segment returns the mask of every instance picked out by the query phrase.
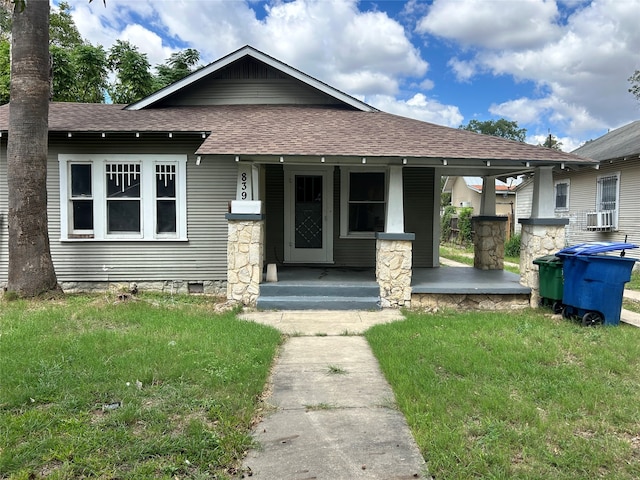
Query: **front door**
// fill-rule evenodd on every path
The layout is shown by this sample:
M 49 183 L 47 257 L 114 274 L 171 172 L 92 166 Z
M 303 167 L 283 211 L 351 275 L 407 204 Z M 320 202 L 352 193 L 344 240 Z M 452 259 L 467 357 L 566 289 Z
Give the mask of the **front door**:
M 332 225 L 332 211 L 333 181 L 331 168 L 307 168 L 295 166 L 291 167 L 285 166 L 285 262 L 294 263 L 329 263 L 333 262 Z

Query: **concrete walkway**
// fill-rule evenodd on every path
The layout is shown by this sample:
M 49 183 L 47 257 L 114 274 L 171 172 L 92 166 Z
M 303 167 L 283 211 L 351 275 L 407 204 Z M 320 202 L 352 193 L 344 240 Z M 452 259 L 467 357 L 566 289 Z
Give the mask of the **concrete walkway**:
M 430 478 L 426 472 L 426 466 L 402 414 L 396 409 L 394 396 L 363 336 L 356 336 L 374 324 L 403 319 L 398 311 L 384 310 L 380 312 L 307 311 L 299 312 L 254 312 L 241 314 L 240 318 L 271 325 L 292 336 L 284 344 L 275 365 L 266 415 L 253 434 L 260 447 L 250 451 L 243 463 L 243 478 L 290 480 L 405 479 Z

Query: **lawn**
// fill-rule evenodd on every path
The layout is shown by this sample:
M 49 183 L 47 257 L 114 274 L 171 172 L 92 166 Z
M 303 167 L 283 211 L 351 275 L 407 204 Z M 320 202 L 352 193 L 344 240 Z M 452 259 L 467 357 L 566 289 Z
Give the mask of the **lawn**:
M 630 326 L 583 328 L 570 321 L 553 318 L 543 311 L 528 310 L 523 312 L 408 314 L 405 322 L 376 326 L 366 334 L 386 376 L 392 385 L 400 408 L 406 417 L 432 474 L 437 479 L 467 479 L 471 478 L 574 479 L 592 478 L 635 479 L 640 476 L 640 330 Z
M 123 302 L 108 295 L 94 296 L 70 296 L 54 302 L 0 302 L 0 478 L 25 479 L 46 477 L 66 479 L 75 478 L 230 478 L 251 441 L 250 430 L 259 412 L 260 398 L 281 336 L 276 330 L 236 319 L 235 312 L 214 313 L 215 299 L 200 297 L 143 296 Z
M 473 247 L 467 247 L 467 248 L 448 245 L 441 245 L 439 251 L 439 256 L 471 266 L 474 264 L 474 252 Z M 504 270 L 519 274 L 519 267 L 520 257 L 513 257 L 505 256 L 504 261 L 505 261 Z M 514 264 L 516 265 L 509 265 Z

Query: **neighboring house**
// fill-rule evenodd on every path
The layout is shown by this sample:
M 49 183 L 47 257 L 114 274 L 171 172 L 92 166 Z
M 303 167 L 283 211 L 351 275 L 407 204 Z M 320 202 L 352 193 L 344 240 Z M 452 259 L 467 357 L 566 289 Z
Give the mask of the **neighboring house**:
M 635 121 L 588 142 L 572 153 L 597 160 L 599 164 L 595 167 L 582 167 L 572 166 L 562 170 L 554 171 L 555 209 L 556 216 L 570 219 L 567 229 L 567 244 L 572 245 L 589 241 L 604 241 L 640 243 L 640 158 L 640 121 Z M 628 254 L 638 256 L 637 252 L 631 250 Z
M 455 177 L 451 176 L 446 179 L 442 192 L 451 193 L 451 205 L 457 207 L 472 207 L 476 215 L 480 210 L 483 187 L 483 179 L 480 177 Z M 495 183 L 496 206 L 495 213 L 499 216 L 508 216 L 514 214 L 515 190 L 518 180 L 514 179 L 509 184 L 497 179 L 496 178 Z
M 515 188 L 515 208 L 514 231 L 516 234 L 520 233 L 521 227 L 519 220 L 529 218 L 531 214 L 533 193 L 533 176 L 528 176 L 521 179 L 521 181 Z
M 232 266 L 246 260 L 262 271 L 263 263 L 360 267 L 376 267 L 376 239 L 409 239 L 413 245 L 408 268 L 438 267 L 440 176 L 464 174 L 503 177 L 563 163 L 581 165 L 590 160 L 552 150 L 384 113 L 251 47 L 244 47 L 132 105 L 51 103 L 49 116 L 48 213 L 52 256 L 59 281 L 65 289 L 103 286 L 108 282 L 138 282 L 168 290 L 224 292 L 229 278 L 243 277 L 245 273 Z M 6 160 L 9 104 L 0 108 L 0 217 L 7 213 Z M 6 227 L 0 234 L 0 283 L 6 283 L 8 260 Z M 239 218 L 264 223 L 264 229 L 252 234 L 234 229 Z M 246 252 L 244 242 L 260 246 L 257 258 Z

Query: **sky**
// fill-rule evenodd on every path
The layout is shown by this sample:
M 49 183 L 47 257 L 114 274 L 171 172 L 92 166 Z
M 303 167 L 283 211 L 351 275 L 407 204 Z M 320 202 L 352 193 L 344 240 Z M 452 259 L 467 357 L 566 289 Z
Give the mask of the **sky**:
M 106 0 L 69 0 L 73 18 L 83 38 L 108 49 L 118 38 L 135 44 L 153 66 L 163 63 L 173 53 L 190 47 L 199 50 L 203 66 L 244 46 L 249 45 L 383 111 L 456 128 L 473 120 L 483 121 L 504 118 L 527 130 L 527 143 L 542 144 L 550 132 L 562 145 L 562 150 L 571 151 L 588 141 L 640 118 L 640 102 L 628 92 L 630 75 L 640 68 L 640 0 L 204 0 Z

